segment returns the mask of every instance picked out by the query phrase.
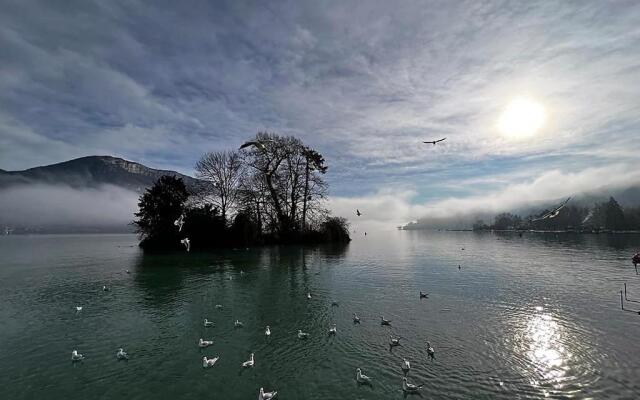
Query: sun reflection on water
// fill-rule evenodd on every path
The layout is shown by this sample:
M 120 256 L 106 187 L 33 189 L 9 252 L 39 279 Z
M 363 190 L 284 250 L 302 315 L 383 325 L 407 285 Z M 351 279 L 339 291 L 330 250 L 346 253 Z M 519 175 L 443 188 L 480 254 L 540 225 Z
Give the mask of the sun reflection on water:
M 532 381 L 535 387 L 541 384 L 544 386 L 550 385 L 556 390 L 562 390 L 563 384 L 568 368 L 568 362 L 571 357 L 570 353 L 565 346 L 566 340 L 566 334 L 563 328 L 550 314 L 542 313 L 542 307 L 536 307 L 537 313 L 533 314 L 527 323 L 525 336 L 526 350 L 526 354 L 529 360 L 532 364 L 538 378 Z M 549 395 L 546 391 L 544 395 Z

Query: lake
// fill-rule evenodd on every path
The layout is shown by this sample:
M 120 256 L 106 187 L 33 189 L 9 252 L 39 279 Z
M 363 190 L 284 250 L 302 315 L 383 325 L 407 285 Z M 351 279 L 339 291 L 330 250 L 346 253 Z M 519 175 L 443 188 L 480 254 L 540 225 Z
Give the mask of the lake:
M 82 399 L 115 398 L 139 399 L 182 398 L 256 399 L 259 388 L 277 389 L 279 399 L 403 399 L 401 361 L 404 356 L 412 363 L 408 381 L 423 384 L 422 397 L 438 399 L 490 399 L 585 398 L 640 399 L 640 315 L 620 310 L 620 289 L 628 283 L 628 308 L 640 310 L 640 276 L 636 275 L 629 258 L 640 249 L 639 235 L 513 234 L 453 232 L 390 231 L 358 235 L 347 247 L 273 247 L 227 250 L 216 253 L 143 256 L 134 235 L 45 235 L 0 237 L 0 399 Z M 357 366 L 373 379 L 373 386 L 359 386 L 354 379 Z M 202 368 L 202 355 L 221 357 L 213 369 Z M 255 368 L 243 370 L 240 365 L 254 352 Z M 389 335 L 401 336 L 402 345 L 389 350 Z M 198 338 L 211 339 L 215 344 L 203 350 L 197 347 Z M 129 361 L 115 360 L 120 346 L 129 353 Z M 72 364 L 71 351 L 77 349 L 86 359 Z M 427 357 L 426 340 L 435 348 L 435 360 Z M 308 340 L 297 339 L 298 329 L 311 334 Z M 380 315 L 392 321 L 390 327 L 380 325 Z M 354 311 L 361 317 L 360 325 L 351 322 Z M 203 327 L 204 317 L 214 322 L 214 327 Z M 335 322 L 338 335 L 326 333 Z M 419 299 L 420 290 L 430 293 L 428 299 Z M 273 333 L 267 340 L 264 334 L 266 324 Z M 236 318 L 245 325 L 235 329 Z

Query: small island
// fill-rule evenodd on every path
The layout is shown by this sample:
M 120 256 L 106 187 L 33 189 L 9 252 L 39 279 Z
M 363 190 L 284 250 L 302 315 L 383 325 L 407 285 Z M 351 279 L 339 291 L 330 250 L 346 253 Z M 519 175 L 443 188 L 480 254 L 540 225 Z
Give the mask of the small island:
M 181 249 L 202 250 L 229 247 L 244 247 L 267 244 L 346 243 L 350 241 L 348 224 L 345 218 L 332 216 L 325 206 L 328 186 L 323 177 L 328 168 L 322 155 L 295 137 L 264 133 L 259 133 L 237 150 L 204 153 L 195 167 L 198 183 L 188 188 L 181 178 L 167 175 L 161 177 L 141 195 L 133 223 L 140 237 L 140 247 L 147 251 L 173 251 Z

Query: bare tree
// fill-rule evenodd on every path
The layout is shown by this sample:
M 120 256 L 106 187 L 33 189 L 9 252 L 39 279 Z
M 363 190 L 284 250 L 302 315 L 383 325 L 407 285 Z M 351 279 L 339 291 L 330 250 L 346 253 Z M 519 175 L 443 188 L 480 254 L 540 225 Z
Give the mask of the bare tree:
M 236 151 L 206 152 L 196 164 L 195 168 L 197 177 L 207 182 L 207 184 L 202 193 L 206 200 L 220 209 L 222 218 L 226 221 L 229 212 L 236 209 L 241 195 L 240 189 L 245 172 L 245 170 L 240 153 Z

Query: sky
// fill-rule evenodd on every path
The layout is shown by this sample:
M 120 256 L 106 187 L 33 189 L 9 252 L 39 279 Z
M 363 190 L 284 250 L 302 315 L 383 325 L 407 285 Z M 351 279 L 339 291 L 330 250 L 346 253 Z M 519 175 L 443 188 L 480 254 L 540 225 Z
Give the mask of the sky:
M 94 154 L 118 156 L 156 168 L 172 169 L 192 175 L 194 164 L 204 151 L 233 149 L 260 130 L 298 137 L 324 155 L 329 166 L 330 206 L 337 214 L 352 215 L 354 207 L 364 211 L 360 221 L 390 226 L 429 215 L 476 210 L 501 210 L 603 188 L 639 184 L 640 115 L 640 1 L 269 1 L 56 1 L 0 0 L 0 169 L 22 169 Z M 501 132 L 499 120 L 515 99 L 525 99 L 544 109 L 544 121 L 532 136 L 515 138 Z M 434 147 L 421 141 L 448 138 Z

